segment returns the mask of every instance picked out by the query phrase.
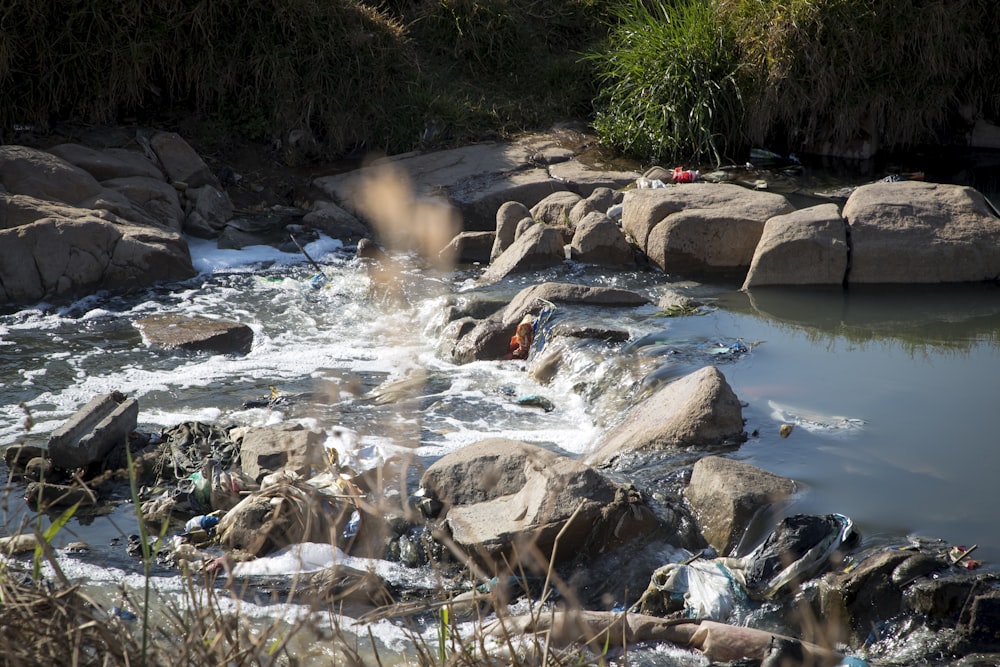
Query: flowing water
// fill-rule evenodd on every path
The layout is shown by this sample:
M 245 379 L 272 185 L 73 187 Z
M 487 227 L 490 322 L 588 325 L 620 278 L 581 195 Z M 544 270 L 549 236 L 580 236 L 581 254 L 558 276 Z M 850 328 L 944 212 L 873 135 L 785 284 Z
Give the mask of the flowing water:
M 124 296 L 94 295 L 67 306 L 40 305 L 0 315 L 0 447 L 18 442 L 44 444 L 47 434 L 96 394 L 117 390 L 140 401 L 140 429 L 152 432 L 189 420 L 256 426 L 294 420 L 325 431 L 346 461 L 361 469 L 397 454 L 415 455 L 423 464 L 486 436 L 501 436 L 531 441 L 572 456 L 584 455 L 642 392 L 707 364 L 717 364 L 743 402 L 749 440 L 731 455 L 802 483 L 803 489 L 785 511 L 847 514 L 869 543 L 894 543 L 914 534 L 978 548 L 977 559 L 1000 564 L 1000 531 L 994 517 L 1000 498 L 1000 450 L 995 422 L 1000 364 L 1000 288 L 993 285 L 854 290 L 760 290 L 748 295 L 727 284 L 669 283 L 663 274 L 598 272 L 572 263 L 488 288 L 476 284 L 479 267 L 450 273 L 404 272 L 401 304 L 377 295 L 368 272 L 337 242 L 322 238 L 306 248 L 323 266 L 328 279 L 322 290 L 309 285 L 314 270 L 299 256 L 264 248 L 222 252 L 207 242 L 191 241 L 199 276 L 191 281 Z M 449 305 L 480 298 L 501 305 L 523 287 L 545 279 L 631 288 L 656 300 L 667 287 L 698 297 L 707 305 L 695 316 L 667 317 L 653 305 L 635 309 L 559 308 L 561 320 L 629 334 L 627 344 L 582 340 L 568 348 L 564 368 L 549 386 L 536 383 L 519 360 L 453 365 L 440 340 Z M 132 322 L 155 313 L 177 313 L 241 321 L 255 329 L 254 347 L 246 356 L 171 353 L 149 349 Z M 123 536 L 137 531 L 133 510 L 126 502 L 108 515 L 75 518 L 57 537 L 57 547 L 78 539 L 93 545 L 92 557 L 60 556 L 68 573 L 111 585 L 129 581 L 141 588 L 138 564 L 124 556 Z M 414 397 L 396 402 L 371 401 L 371 390 L 419 370 L 429 373 Z M 17 500 L 24 489 L 11 487 L 1 524 L 15 527 L 29 514 Z M 309 392 L 309 398 L 262 408 L 243 404 L 271 396 L 272 388 L 286 396 Z M 550 412 L 516 403 L 518 396 L 543 395 L 555 405 Z M 387 576 L 422 576 L 396 566 Z M 788 438 L 778 435 L 781 424 L 794 425 Z M 162 587 L 172 586 L 169 573 L 160 573 Z M 637 481 L 657 478 L 634 470 Z

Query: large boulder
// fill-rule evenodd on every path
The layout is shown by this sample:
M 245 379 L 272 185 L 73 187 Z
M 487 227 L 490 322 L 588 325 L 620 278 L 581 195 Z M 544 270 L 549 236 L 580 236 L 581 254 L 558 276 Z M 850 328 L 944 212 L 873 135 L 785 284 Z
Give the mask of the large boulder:
M 637 189 L 626 193 L 623 203 L 622 229 L 646 252 L 652 262 L 665 271 L 675 272 L 745 269 L 749 266 L 766 221 L 772 217 L 792 212 L 794 208 L 783 195 L 749 190 L 736 185 L 699 183 L 652 189 Z
M 219 235 L 233 216 L 234 211 L 232 203 L 227 194 L 216 186 L 205 185 L 200 187 L 187 189 L 184 194 L 185 199 L 186 217 L 184 224 L 184 231 L 195 236 L 206 238 L 214 238 Z
M 195 352 L 209 352 L 221 354 L 248 354 L 252 348 L 254 337 L 253 329 L 244 323 L 175 314 L 161 314 L 138 319 L 134 324 L 140 331 L 146 343 L 155 348 L 170 350 L 183 350 Z
M 587 542 L 604 507 L 614 501 L 616 486 L 594 470 L 579 462 L 527 443 L 499 438 L 493 438 L 469 445 L 438 460 L 425 471 L 420 486 L 441 501 L 444 507 L 444 523 L 451 540 L 469 555 L 487 563 L 499 562 L 520 563 L 530 568 L 544 571 L 548 564 L 557 535 L 559 539 L 555 561 L 570 559 Z
M 38 219 L 9 229 L 0 229 L 0 303 L 32 303 L 45 299 L 63 299 L 74 298 L 102 289 L 130 289 L 159 282 L 186 279 L 195 275 L 186 243 L 178 233 L 159 228 L 124 224 L 113 216 L 111 220 L 79 209 L 64 215 L 66 209 L 51 211 L 43 201 L 35 209 Z M 33 217 L 23 199 L 11 205 L 19 217 Z M 7 195 L 0 195 L 5 204 L 12 204 Z
M 684 492 L 685 497 L 692 508 L 705 541 L 723 555 L 729 554 L 738 544 L 753 519 L 763 510 L 790 497 L 797 490 L 794 482 L 740 461 L 714 456 L 708 456 L 699 460 L 693 467 L 691 478 Z
M 562 234 L 556 227 L 536 223 L 525 232 L 490 265 L 480 278 L 485 282 L 496 282 L 511 274 L 556 266 L 564 262 L 565 254 Z
M 850 284 L 875 283 L 940 283 L 994 280 L 1000 277 L 1000 220 L 993 214 L 982 194 L 969 187 L 912 181 L 870 184 L 857 188 L 844 206 L 843 216 L 850 225 L 851 263 L 848 279 Z
M 712 448 L 732 445 L 745 439 L 740 402 L 721 372 L 713 366 L 708 366 L 664 386 L 635 406 L 626 414 L 624 420 L 607 432 L 589 457 L 592 463 L 605 463 L 629 452 L 661 450 L 669 448 L 686 447 Z
M 347 243 L 357 243 L 360 239 L 370 237 L 371 233 L 368 227 L 352 214 L 332 202 L 321 201 L 316 203 L 314 209 L 303 216 L 302 222 L 334 239 L 339 239 Z
M 0 147 L 0 185 L 7 193 L 26 195 L 39 199 L 73 205 L 99 194 L 103 189 L 100 183 L 89 173 L 52 154 L 37 149 L 21 146 L 9 145 Z
M 828 203 L 773 217 L 765 224 L 742 289 L 771 285 L 806 285 L 827 284 L 840 285 L 844 283 L 848 260 L 848 249 L 845 223 L 836 204 Z

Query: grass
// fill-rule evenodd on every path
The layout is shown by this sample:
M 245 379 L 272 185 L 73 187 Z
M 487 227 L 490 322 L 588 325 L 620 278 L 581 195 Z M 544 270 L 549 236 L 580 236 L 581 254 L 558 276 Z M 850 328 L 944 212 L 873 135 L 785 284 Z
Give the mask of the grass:
M 600 90 L 594 126 L 603 140 L 629 156 L 652 163 L 690 159 L 720 163 L 730 146 L 738 144 L 743 112 L 741 91 L 737 83 L 738 64 L 726 26 L 716 21 L 714 3 L 695 0 L 672 2 L 665 0 L 627 0 L 614 8 L 614 21 L 605 47 L 589 55 L 597 68 Z

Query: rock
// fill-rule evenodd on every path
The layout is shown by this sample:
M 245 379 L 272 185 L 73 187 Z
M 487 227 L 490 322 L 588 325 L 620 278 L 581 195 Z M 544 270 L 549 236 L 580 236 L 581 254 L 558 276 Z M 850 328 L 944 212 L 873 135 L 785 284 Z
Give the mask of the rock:
M 701 183 L 654 189 L 637 189 L 626 193 L 623 203 L 622 225 L 625 233 L 632 237 L 655 265 L 670 273 L 697 271 L 748 269 L 766 221 L 772 217 L 792 212 L 794 208 L 782 195 L 748 190 L 737 185 Z
M 608 431 L 588 458 L 592 463 L 606 463 L 625 453 L 683 447 L 715 448 L 729 446 L 744 440 L 742 413 L 739 401 L 721 372 L 716 367 L 708 366 L 664 386 L 632 408 L 622 422 Z
M 502 311 L 501 318 L 505 323 L 514 324 L 529 312 L 536 313 L 544 306 L 544 300 L 558 304 L 631 308 L 649 304 L 648 299 L 638 293 L 623 289 L 597 286 L 588 286 L 570 283 L 546 282 L 528 287 L 520 291 Z
M 539 224 L 538 222 L 529 216 L 519 220 L 515 227 L 514 236 L 514 241 L 515 241 L 525 234 L 530 228 Z
M 0 217 L 8 228 L 0 230 L 0 303 L 34 303 L 43 299 L 67 299 L 91 293 L 98 289 L 132 289 L 164 281 L 186 279 L 195 275 L 186 243 L 179 234 L 160 227 L 143 227 L 131 224 L 108 212 L 87 210 L 47 202 L 27 196 L 0 194 Z
M 567 189 L 566 185 L 550 177 L 547 171 L 532 163 L 533 149 L 523 142 L 508 143 L 485 143 L 391 160 L 393 165 L 404 171 L 408 176 L 418 197 L 435 196 L 445 199 L 461 211 L 465 231 L 489 231 L 494 229 L 497 209 L 507 201 L 519 201 L 530 207 L 552 192 Z M 350 210 L 357 199 L 357 189 L 372 171 L 381 167 L 377 164 L 354 172 L 316 179 L 313 185 Z
M 508 351 L 508 344 L 513 333 L 515 324 L 507 324 L 498 317 L 491 317 L 476 324 L 464 335 L 459 337 L 452 350 L 452 358 L 454 362 L 462 364 L 478 360 L 492 360 L 501 359 Z
M 8 468 L 11 475 L 16 476 L 23 475 L 28 463 L 33 459 L 46 456 L 48 453 L 46 449 L 35 445 L 16 444 L 8 447 L 4 450 L 4 461 Z
M 550 166 L 549 173 L 552 177 L 568 184 L 570 189 L 584 197 L 588 197 L 596 189 L 604 189 L 617 190 L 635 182 L 639 174 L 633 171 L 620 171 L 595 168 L 582 161 L 574 159 Z
M 39 199 L 74 205 L 101 192 L 102 187 L 95 178 L 85 171 L 54 155 L 37 149 L 14 145 L 0 146 L 0 182 L 7 193 L 26 195 Z
M 581 220 L 591 213 L 605 213 L 594 207 L 593 203 L 588 199 L 580 199 L 569 212 L 568 217 L 568 225 L 575 231 Z
M 593 209 L 602 213 L 606 213 L 611 206 L 614 205 L 618 196 L 615 191 L 607 187 L 596 187 L 586 199 Z
M 178 134 L 170 132 L 157 132 L 149 139 L 149 143 L 161 164 L 166 175 L 171 183 L 184 183 L 188 189 L 197 189 L 207 185 L 219 190 L 221 187 L 217 179 L 206 164 L 193 148 Z
M 816 206 L 771 218 L 764 226 L 761 238 L 757 246 L 742 289 L 770 285 L 812 285 L 819 284 L 842 285 L 846 278 L 848 252 L 845 223 L 836 204 L 831 203 Z
M 162 314 L 139 319 L 133 323 L 141 332 L 146 343 L 151 346 L 171 350 L 177 349 L 196 352 L 210 352 L 220 354 L 248 354 L 252 348 L 254 335 L 252 329 L 246 324 L 223 320 L 214 320 L 202 317 L 192 317 L 176 314 Z
M 533 206 L 530 210 L 531 217 L 536 221 L 555 226 L 569 226 L 570 221 L 569 215 L 574 206 L 582 200 L 579 194 L 568 191 L 561 191 L 552 193 Z
M 527 314 L 537 314 L 545 305 L 545 300 L 553 303 L 613 307 L 634 307 L 647 304 L 648 300 L 637 293 L 616 288 L 586 286 L 567 283 L 546 282 L 526 288 L 517 294 L 505 308 L 478 323 L 459 339 L 453 349 L 453 360 L 459 363 L 468 363 L 475 360 L 498 359 L 507 353 L 507 346 L 516 325 Z
M 258 483 L 268 474 L 288 470 L 307 478 L 312 476 L 315 467 L 324 470 L 329 466 L 324 446 L 326 436 L 324 432 L 305 428 L 298 424 L 283 424 L 275 427 L 248 428 L 233 434 L 235 439 L 239 441 L 240 449 L 240 461 L 243 472 Z
M 492 262 L 515 241 L 515 232 L 521 220 L 531 218 L 530 209 L 518 202 L 506 202 L 498 208 L 496 215 L 496 223 L 495 238 L 489 261 Z
M 708 456 L 699 460 L 694 466 L 690 480 L 683 494 L 691 505 L 705 541 L 723 555 L 730 554 L 738 544 L 754 518 L 770 505 L 784 501 L 795 492 L 796 486 L 794 482 L 740 461 L 713 456 Z
M 704 305 L 703 302 L 681 293 L 673 289 L 667 288 L 662 293 L 657 303 L 657 307 L 661 311 L 669 313 L 686 313 L 694 310 Z
M 116 392 L 95 397 L 50 435 L 48 443 L 48 454 L 54 467 L 63 470 L 72 470 L 103 461 L 116 446 L 125 445 L 129 434 L 136 429 L 138 413 L 138 402 L 134 399 L 127 399 Z
M 615 485 L 587 466 L 530 444 L 506 439 L 494 438 L 474 443 L 443 457 L 426 469 L 420 486 L 444 502 L 445 523 L 453 541 L 472 556 L 486 557 L 495 562 L 519 563 L 535 571 L 546 571 L 551 556 L 556 562 L 574 557 L 587 540 L 604 506 L 615 499 Z M 558 551 L 552 556 L 553 543 L 561 530 Z
M 140 152 L 121 148 L 112 148 L 101 150 L 78 144 L 66 143 L 47 149 L 50 153 L 86 171 L 103 184 L 104 181 L 123 178 L 140 177 L 150 178 L 163 182 L 165 178 L 163 173 L 156 164 Z
M 0 554 L 7 556 L 12 556 L 34 550 L 40 546 L 38 538 L 32 533 L 26 533 L 10 536 L 0 537 Z
M 67 485 L 44 482 L 31 482 L 26 486 L 25 499 L 30 505 L 42 508 L 50 508 L 69 507 L 75 505 L 87 507 L 96 505 L 96 497 L 92 491 L 82 485 Z
M 912 552 L 897 550 L 879 551 L 866 558 L 849 572 L 831 572 L 821 577 L 819 587 L 819 602 L 821 618 L 844 624 L 843 630 L 851 634 L 853 643 L 860 646 L 873 628 L 886 619 L 896 617 L 902 609 L 902 592 L 900 586 L 893 582 L 891 575 L 894 570 L 912 556 Z
M 591 212 L 577 224 L 571 244 L 571 258 L 580 262 L 621 268 L 635 266 L 635 258 L 633 248 L 627 241 L 618 226 L 603 213 Z
M 173 187 L 161 180 L 143 176 L 128 176 L 105 180 L 102 184 L 124 196 L 133 206 L 141 210 L 158 224 L 178 233 L 182 231 L 185 217 L 177 192 Z
M 481 276 L 483 282 L 496 282 L 513 273 L 535 270 L 559 265 L 565 260 L 565 254 L 562 236 L 558 229 L 545 225 L 538 224 L 529 229 L 495 260 Z
M 843 216 L 850 225 L 851 263 L 847 278 L 850 284 L 877 283 L 941 283 L 996 280 L 1000 275 L 1000 219 L 993 215 L 982 194 L 969 187 L 911 181 L 871 184 L 856 188 L 844 206 Z
M 184 192 L 184 196 L 187 202 L 187 214 L 184 224 L 184 232 L 203 238 L 216 238 L 233 216 L 233 207 L 228 195 L 216 187 L 206 185 L 198 188 L 190 188 Z
M 977 118 L 969 135 L 969 140 L 968 145 L 973 148 L 1000 149 L 1000 127 L 981 118 Z
M 333 202 L 317 202 L 315 209 L 303 216 L 302 222 L 314 228 L 318 231 L 332 238 L 341 240 L 348 244 L 357 243 L 360 239 L 369 237 L 371 233 L 368 227 L 356 217 Z
M 460 232 L 441 252 L 441 256 L 461 264 L 478 263 L 487 264 L 490 260 L 491 252 L 494 245 L 495 237 L 495 232 Z

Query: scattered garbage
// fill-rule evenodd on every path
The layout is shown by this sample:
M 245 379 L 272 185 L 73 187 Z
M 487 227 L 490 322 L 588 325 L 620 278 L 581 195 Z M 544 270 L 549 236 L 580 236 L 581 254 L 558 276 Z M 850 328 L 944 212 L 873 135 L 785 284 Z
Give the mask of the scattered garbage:
M 761 545 L 744 557 L 704 559 L 699 554 L 683 562 L 664 565 L 653 573 L 648 587 L 632 610 L 647 614 L 668 614 L 682 611 L 687 617 L 726 621 L 741 604 L 745 608 L 751 600 L 768 600 L 818 573 L 828 562 L 832 554 L 853 537 L 853 521 L 841 514 L 824 515 L 796 515 L 782 519 Z
M 853 536 L 853 522 L 846 516 L 840 514 L 818 515 L 795 515 L 782 519 L 761 545 L 742 559 L 747 593 L 753 599 L 771 599 L 787 588 L 810 578 L 826 565 L 831 555 Z
M 782 424 L 779 429 L 779 436 L 782 438 L 786 438 L 790 436 L 793 430 L 793 425 L 789 424 Z
M 701 180 L 701 175 L 699 171 L 695 170 L 685 169 L 682 167 L 676 167 L 671 171 L 671 176 L 674 183 L 691 183 Z
M 828 415 L 799 409 L 769 400 L 768 405 L 772 410 L 771 414 L 772 418 L 787 425 L 800 427 L 811 432 L 835 433 L 839 432 L 846 433 L 861 430 L 867 423 L 862 419 Z
M 529 314 L 523 317 L 516 327 L 514 335 L 510 339 L 507 353 L 503 359 L 527 359 L 530 352 L 533 339 L 533 317 Z
M 137 620 L 137 615 L 132 612 L 115 605 L 109 611 L 110 616 L 129 622 L 133 622 Z
M 361 517 L 360 512 L 356 509 L 354 509 L 348 522 L 342 533 L 342 538 L 345 540 L 351 539 L 357 535 L 359 530 Z

